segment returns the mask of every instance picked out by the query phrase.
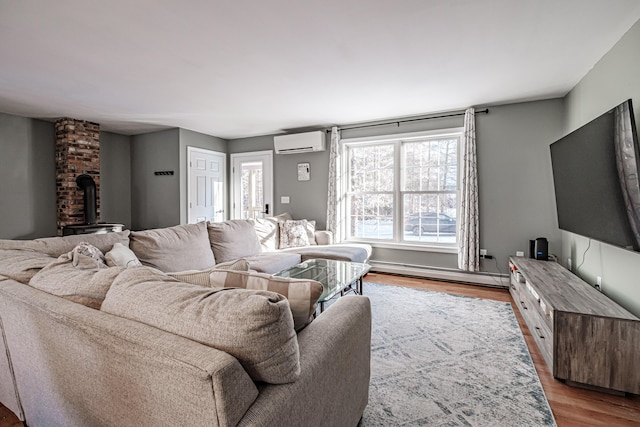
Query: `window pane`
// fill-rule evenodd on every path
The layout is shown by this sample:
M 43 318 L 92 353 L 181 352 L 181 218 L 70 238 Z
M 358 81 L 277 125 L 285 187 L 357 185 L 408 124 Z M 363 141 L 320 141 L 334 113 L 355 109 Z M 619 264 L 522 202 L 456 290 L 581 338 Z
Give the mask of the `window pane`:
M 434 191 L 455 190 L 457 179 L 457 154 L 458 138 L 443 139 L 403 143 L 403 191 Z
M 345 181 L 345 201 L 349 226 L 348 238 L 379 240 L 402 243 L 456 245 L 456 195 L 458 188 L 458 147 L 461 136 L 459 132 L 450 136 L 442 136 L 429 132 L 417 139 L 403 140 L 401 136 L 393 140 L 377 141 L 373 139 L 364 145 L 361 141 L 346 142 L 347 168 L 348 177 Z M 394 162 L 400 160 L 400 165 Z
M 263 166 L 262 162 L 241 162 L 241 202 L 242 200 L 241 215 L 241 219 L 255 219 L 263 210 L 264 202 L 263 187 Z
M 350 201 L 351 237 L 393 240 L 393 195 L 389 194 L 365 194 L 351 196 Z
M 368 191 L 372 192 L 379 191 L 393 191 L 394 183 L 394 147 L 391 143 L 387 145 L 382 145 L 359 147 L 351 147 L 349 152 L 351 183 L 351 191 L 356 192 Z
M 403 201 L 404 216 L 403 220 L 404 226 L 404 240 L 411 242 L 446 243 L 456 243 L 456 208 L 457 206 L 455 193 L 445 193 L 443 194 L 404 194 Z

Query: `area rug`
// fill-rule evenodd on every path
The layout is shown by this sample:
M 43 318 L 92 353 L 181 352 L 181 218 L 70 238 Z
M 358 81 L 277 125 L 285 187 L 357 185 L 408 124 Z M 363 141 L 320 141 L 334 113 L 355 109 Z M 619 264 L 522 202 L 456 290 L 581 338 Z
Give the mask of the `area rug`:
M 372 301 L 372 345 L 371 380 L 369 402 L 359 426 L 363 427 L 380 426 L 556 426 L 555 421 L 545 396 L 514 313 L 509 303 L 364 282 L 364 292 Z

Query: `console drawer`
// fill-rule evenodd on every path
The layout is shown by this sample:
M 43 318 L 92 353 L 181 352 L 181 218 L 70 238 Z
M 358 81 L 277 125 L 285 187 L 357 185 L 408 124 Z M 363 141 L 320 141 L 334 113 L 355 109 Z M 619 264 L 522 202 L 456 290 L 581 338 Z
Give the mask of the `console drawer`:
M 532 298 L 526 298 L 526 292 L 522 292 L 519 298 L 514 298 L 520 312 L 536 344 L 549 368 L 553 371 L 553 336 L 551 330 L 542 319 L 539 309 L 536 309 L 536 304 Z

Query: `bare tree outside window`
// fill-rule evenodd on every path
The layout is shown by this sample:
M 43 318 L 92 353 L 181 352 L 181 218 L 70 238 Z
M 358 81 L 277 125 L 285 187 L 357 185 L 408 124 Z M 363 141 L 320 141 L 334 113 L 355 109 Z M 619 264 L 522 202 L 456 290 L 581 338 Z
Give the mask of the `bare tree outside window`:
M 433 136 L 404 140 L 400 139 L 381 143 L 373 141 L 365 144 L 347 144 L 348 174 L 347 204 L 349 215 L 349 238 L 416 244 L 456 245 L 456 234 L 458 171 L 458 150 L 461 134 L 450 134 L 445 137 Z

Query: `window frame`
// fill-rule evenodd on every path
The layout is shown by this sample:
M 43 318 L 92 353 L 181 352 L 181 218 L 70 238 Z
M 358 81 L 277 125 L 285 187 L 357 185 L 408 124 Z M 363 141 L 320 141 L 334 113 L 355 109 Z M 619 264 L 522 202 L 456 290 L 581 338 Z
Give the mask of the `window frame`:
M 403 143 L 427 139 L 458 138 L 457 153 L 456 182 L 456 224 L 459 224 L 460 206 L 461 165 L 464 131 L 464 127 L 458 127 L 415 132 L 341 139 L 342 149 L 342 167 L 345 179 L 340 180 L 343 185 L 339 192 L 344 196 L 345 204 L 345 241 L 367 243 L 374 247 L 381 248 L 450 253 L 458 253 L 458 228 L 456 232 L 456 241 L 452 243 L 420 242 L 412 242 L 404 240 L 404 209 L 403 198 L 405 194 L 417 193 L 414 191 L 403 191 L 403 171 L 405 167 L 403 163 Z M 393 144 L 394 150 L 393 222 L 394 222 L 393 236 L 391 240 L 383 240 L 350 236 L 351 224 L 350 206 L 352 193 L 351 189 L 350 148 L 355 147 L 385 145 Z M 418 193 L 427 194 L 431 193 L 436 194 L 442 191 L 419 191 Z

